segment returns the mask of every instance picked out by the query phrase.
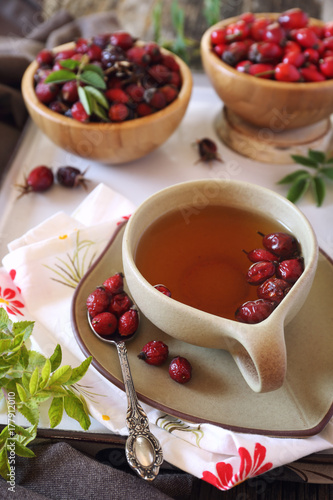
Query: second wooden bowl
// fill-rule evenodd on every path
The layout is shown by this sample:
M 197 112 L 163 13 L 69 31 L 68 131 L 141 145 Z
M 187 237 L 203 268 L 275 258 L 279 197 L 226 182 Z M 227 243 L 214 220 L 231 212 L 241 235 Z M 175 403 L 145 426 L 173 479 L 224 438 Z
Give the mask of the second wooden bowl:
M 235 17 L 227 19 L 209 28 L 204 34 L 201 41 L 201 56 L 204 69 L 216 92 L 227 107 L 242 118 L 252 124 L 259 127 L 266 127 L 275 132 L 299 128 L 316 123 L 330 116 L 333 111 L 333 79 L 321 82 L 291 83 L 257 78 L 247 74 L 241 73 L 234 68 L 224 63 L 212 50 L 210 38 L 213 30 L 230 24 L 239 18 Z M 278 14 L 267 14 L 263 13 L 257 15 L 276 19 Z M 311 19 L 312 24 L 323 24 L 320 20 Z

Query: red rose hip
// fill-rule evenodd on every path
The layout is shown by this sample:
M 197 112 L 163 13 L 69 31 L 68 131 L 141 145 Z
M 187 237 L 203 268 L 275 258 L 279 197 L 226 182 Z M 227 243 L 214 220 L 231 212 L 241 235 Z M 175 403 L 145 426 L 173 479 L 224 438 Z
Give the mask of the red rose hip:
M 304 271 L 304 263 L 303 258 L 298 258 L 294 259 L 290 259 L 280 262 L 277 268 L 276 275 L 279 278 L 285 280 L 290 283 L 295 283 Z
M 54 182 L 54 175 L 51 169 L 45 165 L 41 165 L 31 170 L 25 180 L 25 184 L 16 186 L 21 192 L 20 197 L 31 192 L 43 192 L 51 188 Z
M 235 314 L 235 319 L 240 322 L 251 324 L 255 324 L 261 322 L 267 318 L 271 314 L 275 307 L 275 303 L 269 300 L 262 299 L 258 299 L 254 301 L 248 301 L 241 305 L 237 310 Z
M 178 383 L 183 384 L 188 383 L 192 376 L 192 367 L 190 363 L 186 358 L 180 356 L 176 356 L 171 362 L 169 366 L 169 374 L 172 379 Z
M 86 304 L 90 317 L 93 318 L 98 314 L 106 311 L 109 305 L 110 300 L 107 291 L 102 287 L 98 287 L 89 295 L 86 301 Z
M 260 233 L 263 237 L 263 244 L 266 249 L 278 256 L 284 259 L 292 257 L 299 254 L 299 246 L 298 242 L 294 236 L 287 233 L 281 232 L 277 232 L 264 235 Z
M 141 351 L 138 356 L 138 358 L 144 360 L 148 364 L 158 366 L 165 362 L 168 356 L 169 351 L 167 345 L 161 341 L 151 341 L 144 345 Z
M 271 277 L 275 274 L 276 268 L 275 264 L 270 261 L 260 261 L 252 264 L 247 273 L 247 282 L 252 285 L 259 285 L 263 283 L 267 279 Z
M 282 279 L 276 278 L 270 278 L 258 287 L 257 292 L 258 298 L 267 300 L 272 301 L 276 303 L 280 303 L 281 301 L 289 291 L 292 285 L 286 281 Z
M 254 249 L 249 252 L 244 251 L 246 254 L 249 260 L 254 263 L 262 261 L 271 261 L 273 262 L 277 260 L 277 256 L 265 249 L 257 248 L 259 249 Z
M 109 308 L 109 312 L 111 312 L 117 316 L 118 317 L 120 316 L 127 311 L 132 307 L 133 303 L 129 296 L 125 292 L 121 292 L 121 293 L 114 295 L 111 299 Z
M 113 295 L 113 294 L 117 294 L 123 292 L 123 288 L 124 284 L 123 279 L 123 274 L 121 273 L 117 273 L 112 276 L 106 279 L 103 283 L 103 285 L 107 291 L 108 292 Z
M 171 297 L 171 291 L 165 286 L 161 284 L 157 285 L 155 285 L 154 288 L 163 294 L 169 297 Z
M 133 309 L 130 309 L 120 316 L 119 320 L 118 321 L 118 330 L 120 335 L 123 336 L 128 336 L 134 334 L 138 328 L 139 324 L 139 319 L 137 310 Z
M 280 15 L 278 19 L 279 23 L 284 29 L 289 30 L 303 28 L 307 25 L 309 18 L 306 12 L 299 8 L 292 8 L 285 11 Z

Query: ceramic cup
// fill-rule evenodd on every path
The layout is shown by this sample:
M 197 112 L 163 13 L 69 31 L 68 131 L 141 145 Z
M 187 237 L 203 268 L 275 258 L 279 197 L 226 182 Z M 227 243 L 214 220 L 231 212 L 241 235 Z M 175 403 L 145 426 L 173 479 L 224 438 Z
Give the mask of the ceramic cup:
M 188 343 L 209 348 L 223 349 L 230 352 L 248 385 L 256 392 L 266 392 L 275 390 L 282 386 L 286 377 L 287 360 L 284 327 L 300 310 L 310 290 L 316 269 L 318 257 L 318 245 L 313 229 L 308 221 L 299 209 L 285 198 L 268 189 L 253 184 L 231 180 L 204 179 L 177 184 L 162 190 L 145 200 L 133 213 L 126 227 L 123 240 L 123 263 L 126 279 L 131 295 L 144 315 L 156 326 L 171 336 Z M 210 204 L 228 206 L 260 213 L 270 218 L 279 220 L 299 241 L 306 269 L 283 300 L 265 321 L 255 324 L 247 324 L 219 317 L 184 304 L 166 296 L 155 289 L 140 273 L 135 263 L 135 254 L 138 242 L 145 229 L 155 220 L 167 212 L 192 207 L 199 209 Z

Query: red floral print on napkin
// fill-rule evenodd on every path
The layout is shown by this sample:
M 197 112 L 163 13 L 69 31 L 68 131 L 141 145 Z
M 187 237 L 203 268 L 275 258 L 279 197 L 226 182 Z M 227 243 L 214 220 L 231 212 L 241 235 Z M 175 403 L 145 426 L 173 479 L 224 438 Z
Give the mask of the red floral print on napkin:
M 24 304 L 20 301 L 15 298 L 16 296 L 16 291 L 10 288 L 5 288 L 3 289 L 0 285 L 0 307 L 4 307 L 6 309 L 7 313 L 14 315 L 19 315 L 23 316 L 23 313 L 17 308 L 23 308 Z
M 263 463 L 266 457 L 266 448 L 259 443 L 256 443 L 254 448 L 253 459 L 247 449 L 243 447 L 239 448 L 238 452 L 241 460 L 239 470 L 238 472 L 234 473 L 232 465 L 224 462 L 218 462 L 216 465 L 216 469 L 217 475 L 215 475 L 209 471 L 204 471 L 202 477 L 203 480 L 212 484 L 221 490 L 227 490 L 251 477 L 257 476 L 266 472 L 274 466 L 271 462 Z
M 11 276 L 12 281 L 14 281 L 16 276 L 16 271 L 15 269 L 11 269 L 9 272 L 10 278 Z M 16 287 L 20 294 L 21 292 L 21 290 L 18 286 Z

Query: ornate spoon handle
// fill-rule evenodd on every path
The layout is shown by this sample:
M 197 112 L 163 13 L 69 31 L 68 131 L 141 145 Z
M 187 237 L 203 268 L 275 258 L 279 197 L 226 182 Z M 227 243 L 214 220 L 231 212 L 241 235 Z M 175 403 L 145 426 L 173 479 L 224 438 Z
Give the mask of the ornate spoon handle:
M 150 432 L 148 419 L 146 414 L 138 401 L 133 382 L 128 361 L 126 346 L 124 342 L 116 343 L 126 392 L 128 404 L 126 419 L 129 435 L 126 444 L 126 455 L 128 463 L 137 473 L 141 477 L 146 480 L 150 481 L 154 480 L 158 473 L 163 460 L 162 450 L 159 442 L 155 436 Z

